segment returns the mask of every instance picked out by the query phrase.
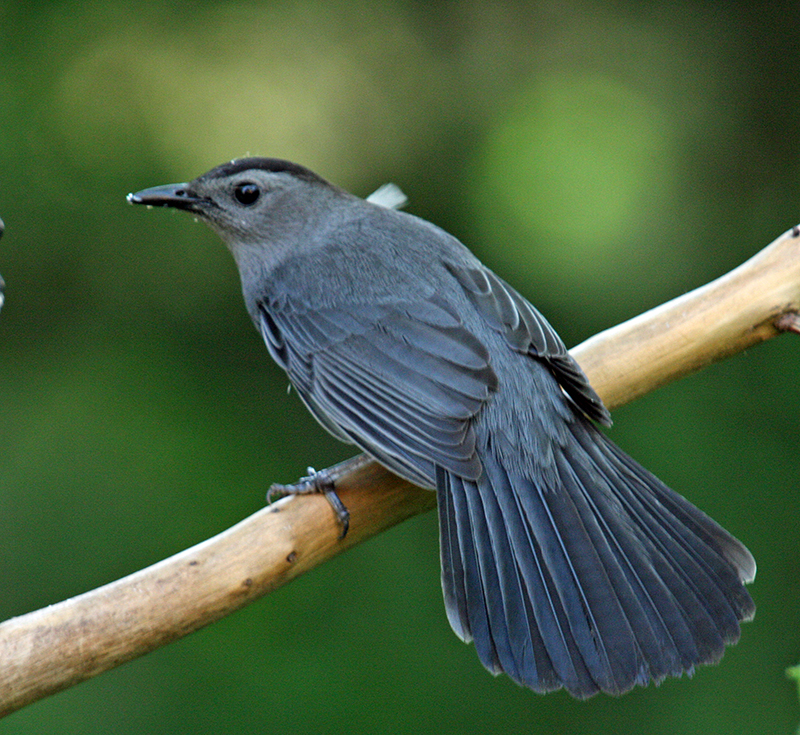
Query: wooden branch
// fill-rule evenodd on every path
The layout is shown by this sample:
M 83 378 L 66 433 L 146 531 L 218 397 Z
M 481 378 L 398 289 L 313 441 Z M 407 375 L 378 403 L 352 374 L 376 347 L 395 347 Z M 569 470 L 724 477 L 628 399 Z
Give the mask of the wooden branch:
M 798 331 L 798 313 L 800 309 L 800 227 L 795 227 L 734 270 L 712 282 L 592 337 L 571 351 L 609 408 L 625 404 L 652 390 L 785 331 Z
M 340 525 L 329 503 L 322 494 L 286 497 L 252 515 L 218 535 L 151 566 L 102 587 L 0 624 L 0 717 L 164 645 L 206 625 L 255 600 L 346 549 L 418 513 L 436 507 L 435 493 L 411 486 L 362 454 L 328 470 L 337 485 L 337 492 L 350 511 L 350 531 L 340 540 Z
M 259 511 L 223 533 L 152 566 L 90 592 L 0 624 L 0 716 L 148 652 L 223 617 L 352 546 L 409 517 L 435 507 L 435 494 L 413 487 L 362 455 L 331 469 L 339 495 L 351 513 L 350 532 L 340 540 L 338 520 L 323 496 L 290 497 Z M 794 228 L 734 271 L 709 284 L 594 337 L 572 350 L 610 409 L 623 404 L 659 386 L 781 332 L 800 330 L 800 228 Z

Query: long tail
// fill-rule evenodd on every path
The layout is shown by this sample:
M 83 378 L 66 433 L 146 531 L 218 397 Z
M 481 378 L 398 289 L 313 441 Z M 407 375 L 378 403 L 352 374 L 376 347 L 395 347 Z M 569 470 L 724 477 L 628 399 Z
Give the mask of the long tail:
M 504 672 L 519 683 L 541 693 L 563 687 L 576 697 L 586 698 L 600 691 L 619 695 L 637 685 L 692 671 L 695 665 L 719 661 L 726 645 L 738 641 L 741 622 L 752 618 L 756 607 L 743 585 L 754 580 L 756 566 L 750 552 L 729 533 L 621 451 L 593 427 L 582 421 L 571 426 L 574 441 L 556 450 L 555 471 L 534 478 L 505 469 L 489 451 L 483 458 L 485 471 L 476 484 L 439 469 L 437 477 L 441 543 L 442 581 L 446 608 L 452 628 L 465 641 L 474 640 L 480 660 L 492 673 Z

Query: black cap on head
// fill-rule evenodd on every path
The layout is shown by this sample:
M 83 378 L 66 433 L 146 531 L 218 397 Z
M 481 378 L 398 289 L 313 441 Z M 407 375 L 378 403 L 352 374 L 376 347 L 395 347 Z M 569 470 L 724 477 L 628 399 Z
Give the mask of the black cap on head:
M 248 157 L 238 159 L 219 165 L 205 174 L 200 178 L 210 178 L 220 176 L 228 176 L 245 171 L 255 169 L 276 173 L 285 172 L 303 180 L 315 182 L 328 183 L 327 181 L 306 167 L 283 159 L 256 157 Z

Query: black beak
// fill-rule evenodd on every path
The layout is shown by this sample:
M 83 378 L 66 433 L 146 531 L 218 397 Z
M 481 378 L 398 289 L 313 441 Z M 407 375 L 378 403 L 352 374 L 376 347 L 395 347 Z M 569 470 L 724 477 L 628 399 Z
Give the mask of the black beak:
M 135 193 L 128 194 L 127 201 L 132 204 L 139 204 L 149 206 L 171 207 L 191 211 L 197 211 L 209 203 L 209 200 L 193 196 L 187 192 L 188 184 L 182 183 L 149 188 Z

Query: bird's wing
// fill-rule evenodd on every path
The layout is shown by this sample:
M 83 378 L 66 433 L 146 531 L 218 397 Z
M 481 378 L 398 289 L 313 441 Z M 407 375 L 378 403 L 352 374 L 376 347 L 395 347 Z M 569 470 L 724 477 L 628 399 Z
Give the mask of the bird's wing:
M 317 419 L 338 438 L 359 445 L 393 470 L 422 486 L 434 487 L 436 465 L 467 479 L 477 479 L 481 472 L 471 420 L 498 385 L 486 347 L 464 326 L 455 311 L 435 295 L 428 298 L 391 304 L 349 304 L 314 310 L 301 309 L 284 299 L 279 303 L 259 304 L 260 329 L 273 357 L 285 368 L 297 391 Z
M 558 382 L 566 393 L 587 416 L 606 426 L 611 424 L 610 414 L 593 388 L 577 362 L 572 358 L 561 339 L 542 314 L 513 288 L 486 268 L 448 264 L 448 268 L 461 285 L 476 309 L 491 326 L 503 335 L 510 347 L 516 351 L 541 360 L 547 365 Z

